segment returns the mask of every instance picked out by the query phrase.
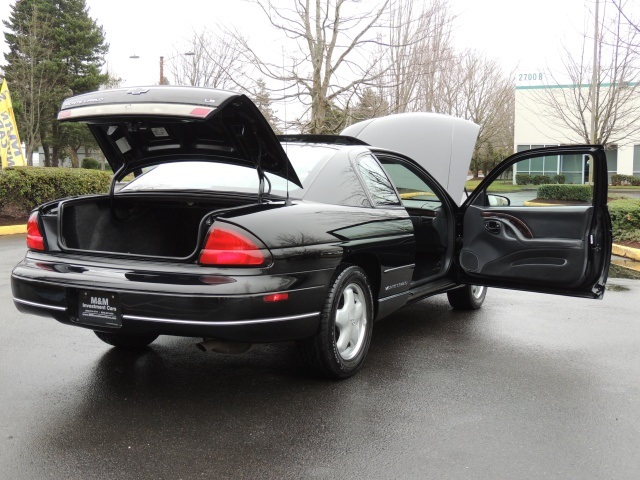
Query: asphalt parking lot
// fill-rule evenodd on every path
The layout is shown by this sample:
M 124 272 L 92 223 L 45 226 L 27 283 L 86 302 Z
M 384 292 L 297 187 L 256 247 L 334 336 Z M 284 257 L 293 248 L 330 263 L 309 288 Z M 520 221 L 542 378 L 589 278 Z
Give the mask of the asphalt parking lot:
M 294 344 L 275 344 L 238 356 L 206 354 L 194 348 L 195 339 L 161 337 L 144 354 L 132 355 L 111 349 L 85 330 L 59 325 L 53 320 L 19 314 L 12 304 L 9 282 L 10 269 L 24 255 L 23 236 L 0 237 L 0 479 L 54 479 L 333 478 L 432 478 L 436 479 L 567 478 L 636 479 L 640 465 L 640 280 L 613 279 L 602 302 L 491 289 L 482 310 L 472 313 L 453 312 L 442 295 L 410 306 L 376 325 L 370 353 L 363 370 L 352 379 L 340 382 L 311 379 L 299 365 Z

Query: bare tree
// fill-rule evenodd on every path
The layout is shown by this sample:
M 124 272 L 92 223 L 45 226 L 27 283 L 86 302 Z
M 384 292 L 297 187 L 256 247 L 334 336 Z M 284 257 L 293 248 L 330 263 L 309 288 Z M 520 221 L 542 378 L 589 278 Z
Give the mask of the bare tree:
M 379 85 L 386 91 L 391 113 L 400 113 L 408 111 L 432 111 L 434 102 L 440 94 L 438 85 L 443 66 L 449 66 L 454 55 L 451 45 L 451 27 L 454 19 L 445 1 L 435 0 L 429 4 L 419 3 L 420 7 L 416 9 L 416 2 L 412 0 L 398 0 L 391 7 L 388 45 L 381 54 L 386 59 L 382 69 L 385 73 Z
M 552 72 L 548 72 L 548 88 L 539 91 L 536 100 L 548 118 L 557 125 L 563 127 L 586 143 L 595 143 L 607 145 L 623 145 L 629 138 L 636 137 L 640 130 L 640 56 L 637 48 L 640 32 L 632 25 L 624 20 L 621 10 L 615 9 L 615 15 L 602 14 L 602 21 L 599 25 L 596 43 L 586 32 L 582 34 L 583 40 L 581 50 L 578 55 L 566 49 L 563 60 L 564 73 L 570 82 L 570 86 L 559 86 L 567 83 Z M 588 46 L 595 42 L 595 56 Z
M 505 75 L 496 60 L 489 59 L 475 51 L 467 51 L 450 60 L 446 75 L 442 75 L 438 83 L 438 90 L 442 95 L 434 97 L 433 111 L 452 115 L 472 121 L 480 126 L 473 157 L 473 168 L 476 172 L 481 169 L 486 173 L 511 152 L 513 147 L 513 130 L 515 106 L 513 80 L 510 75 Z
M 640 18 L 633 18 L 631 11 L 634 11 L 637 15 L 640 4 L 638 4 L 638 0 L 611 0 L 615 7 L 619 12 L 621 16 L 631 29 L 637 31 L 635 32 L 640 33 Z M 637 52 L 640 48 L 640 43 L 636 37 L 635 43 L 631 45 Z
M 513 143 L 514 95 L 512 79 L 503 73 L 497 62 L 472 51 L 457 53 L 452 46 L 451 37 L 454 18 L 445 1 L 435 0 L 428 4 L 420 3 L 409 0 L 399 0 L 391 6 L 391 17 L 387 55 L 382 69 L 386 72 L 379 82 L 379 89 L 385 92 L 390 114 L 412 111 L 426 111 L 448 114 L 467 119 L 481 126 L 473 158 L 473 167 L 477 173 L 480 168 L 486 171 L 511 152 Z
M 336 112 L 346 110 L 353 96 L 360 86 L 367 86 L 383 73 L 378 69 L 379 59 L 371 53 L 376 49 L 370 47 L 378 41 L 376 35 L 385 22 L 390 0 L 378 1 L 373 9 L 364 7 L 360 0 L 299 0 L 286 2 L 273 0 L 252 0 L 262 11 L 272 26 L 295 42 L 298 51 L 286 55 L 286 59 L 281 63 L 265 61 L 247 42 L 239 39 L 244 47 L 247 62 L 255 66 L 264 78 L 277 81 L 283 86 L 275 100 L 281 100 L 296 97 L 306 108 L 304 115 L 309 117 L 302 129 L 312 134 L 339 131 L 345 123 L 334 119 L 348 117 Z
M 179 85 L 187 85 L 207 87 L 221 89 L 232 89 L 243 88 L 246 78 L 244 74 L 239 49 L 241 45 L 237 38 L 220 28 L 215 28 L 223 34 L 215 34 L 205 30 L 199 33 L 194 32 L 187 45 L 174 55 L 169 62 L 169 70 L 173 78 L 173 83 Z M 190 53 L 186 56 L 184 52 Z

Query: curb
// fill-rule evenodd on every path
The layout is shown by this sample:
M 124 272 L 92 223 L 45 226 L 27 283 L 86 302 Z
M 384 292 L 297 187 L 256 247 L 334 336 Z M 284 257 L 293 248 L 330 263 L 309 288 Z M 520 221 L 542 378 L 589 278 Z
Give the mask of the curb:
M 25 234 L 27 231 L 26 225 L 13 225 L 11 226 L 0 226 L 0 235 Z
M 614 244 L 612 246 L 612 253 L 619 256 L 624 257 L 631 260 L 640 261 L 640 249 L 637 249 L 620 245 Z
M 530 206 L 534 207 L 539 206 L 558 206 L 558 204 L 547 203 L 530 201 L 526 201 L 522 204 L 524 204 L 524 206 Z
M 625 269 L 632 270 L 636 272 L 640 273 L 640 263 L 632 260 L 612 260 L 611 264 Z

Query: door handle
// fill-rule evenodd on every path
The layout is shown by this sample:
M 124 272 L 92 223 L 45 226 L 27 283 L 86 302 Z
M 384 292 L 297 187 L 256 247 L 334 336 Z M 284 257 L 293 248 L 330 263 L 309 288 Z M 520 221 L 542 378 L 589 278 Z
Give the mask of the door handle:
M 495 234 L 499 234 L 501 230 L 501 226 L 500 222 L 493 220 L 489 220 L 484 222 L 484 226 L 486 230 L 490 233 Z

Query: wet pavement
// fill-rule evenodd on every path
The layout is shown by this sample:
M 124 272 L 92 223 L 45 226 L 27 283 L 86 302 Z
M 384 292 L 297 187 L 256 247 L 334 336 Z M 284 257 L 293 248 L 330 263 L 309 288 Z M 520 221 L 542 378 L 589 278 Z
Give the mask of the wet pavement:
M 371 349 L 363 371 L 349 380 L 338 382 L 310 378 L 299 365 L 294 344 L 276 344 L 239 356 L 208 354 L 196 350 L 193 339 L 161 337 L 143 355 L 124 354 L 101 343 L 90 331 L 61 325 L 52 320 L 19 314 L 13 306 L 9 286 L 9 269 L 24 255 L 23 236 L 0 236 L 0 479 L 54 479 L 333 478 L 470 478 L 573 478 L 636 479 L 640 465 L 640 281 L 613 279 L 603 302 L 491 289 L 481 311 L 470 313 L 453 312 L 442 295 L 405 308 L 375 326 Z

